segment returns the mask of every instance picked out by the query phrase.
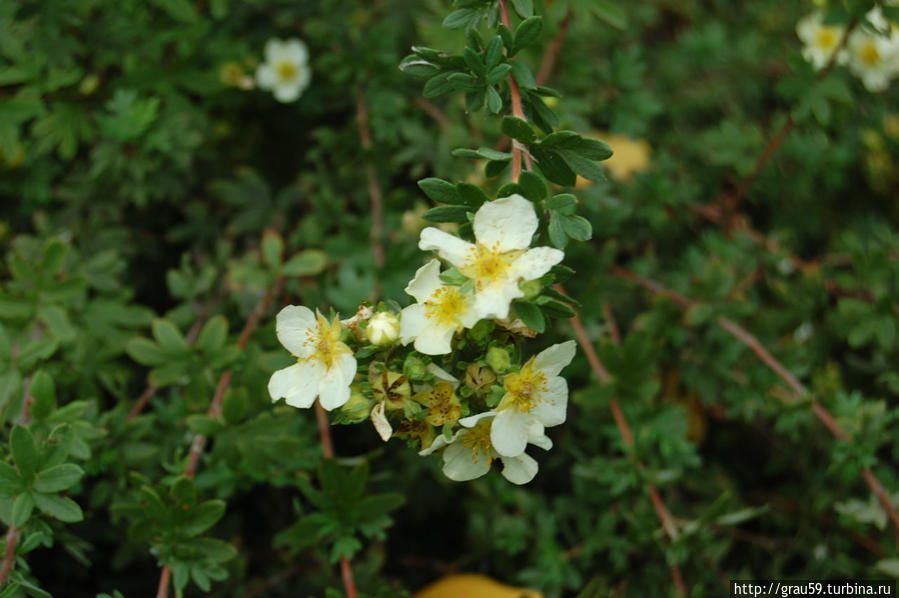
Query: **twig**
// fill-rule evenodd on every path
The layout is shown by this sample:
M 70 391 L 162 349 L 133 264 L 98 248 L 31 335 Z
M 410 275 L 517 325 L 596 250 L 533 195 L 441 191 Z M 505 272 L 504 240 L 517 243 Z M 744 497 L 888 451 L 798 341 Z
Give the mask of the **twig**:
M 215 308 L 225 296 L 224 287 L 220 292 L 203 306 L 199 311 L 197 319 L 192 326 L 185 337 L 186 345 L 191 346 L 195 342 L 203 326 L 209 318 Z M 148 381 L 147 387 L 138 399 L 126 418 L 126 423 L 130 422 L 138 416 L 154 397 L 158 387 Z
M 443 111 L 435 105 L 424 98 L 416 97 L 412 102 L 423 111 L 434 119 L 442 128 L 446 128 L 450 126 L 450 121 Z
M 371 209 L 371 218 L 370 239 L 375 266 L 380 270 L 385 266 L 385 255 L 382 243 L 383 231 L 383 198 L 375 169 L 370 160 L 370 151 L 373 144 L 370 130 L 368 105 L 362 92 L 357 90 L 356 97 L 356 109 L 360 140 L 363 151 L 363 158 L 369 193 Z M 377 299 L 378 290 L 376 285 L 373 291 L 373 300 Z
M 729 319 L 722 316 L 716 319 L 716 324 L 748 347 L 757 357 L 786 383 L 799 398 L 809 396 L 808 389 L 758 341 L 755 336 Z M 656 281 L 637 275 L 626 269 L 614 266 L 613 273 L 653 292 L 667 297 L 686 308 L 696 305 L 697 302 L 665 287 Z M 889 496 L 871 470 L 867 467 L 860 469 L 867 484 L 878 499 L 895 529 L 897 541 L 899 545 L 899 514 L 892 504 Z M 838 440 L 849 442 L 850 438 L 840 427 L 833 415 L 814 398 L 810 397 L 810 409 L 816 416 Z
M 559 28 L 555 36 L 548 47 L 540 65 L 535 80 L 537 85 L 541 86 L 545 84 L 554 67 L 562 45 L 567 36 L 570 24 L 574 14 L 569 10 L 563 19 L 559 24 Z
M 613 343 L 618 347 L 621 343 L 621 336 L 610 303 L 607 301 L 603 303 L 602 309 L 605 320 L 608 327 L 609 335 Z
M 520 90 L 518 85 L 514 77 L 510 72 L 508 78 L 510 89 L 510 96 L 512 107 L 512 115 L 526 121 L 523 109 Z M 522 149 L 513 140 L 512 145 L 513 152 L 511 181 L 517 181 L 521 171 L 521 167 Z M 502 24 L 511 30 L 511 24 L 506 0 L 499 0 L 500 13 Z M 523 151 L 528 170 L 532 169 L 531 159 L 527 151 Z
M 325 459 L 335 458 L 333 443 L 330 433 L 330 427 L 327 414 L 325 411 L 318 398 L 315 403 L 315 407 L 318 426 L 323 455 Z M 353 573 L 350 562 L 345 556 L 341 556 L 340 563 L 341 575 L 344 587 L 348 598 L 356 598 L 357 594 Z
M 601 363 L 579 316 L 575 314 L 569 320 L 579 344 L 584 352 L 593 372 L 603 385 L 609 384 L 612 380 L 608 372 Z M 648 482 L 646 486 L 653 506 L 664 530 L 671 541 L 675 540 L 678 535 L 676 524 L 654 484 Z M 617 401 L 614 397 L 609 400 L 609 406 L 624 443 L 627 447 L 632 448 L 635 443 L 632 431 Z M 671 565 L 671 572 L 677 593 L 681 596 L 687 596 L 687 591 L 680 569 L 675 565 Z M 567 294 L 562 284 L 557 284 L 553 287 L 563 294 Z
M 250 314 L 238 338 L 237 345 L 241 351 L 245 348 L 252 334 L 258 325 L 261 319 L 268 310 L 275 296 L 279 294 L 283 284 L 283 278 L 278 278 L 269 287 L 263 297 Z M 206 414 L 210 417 L 217 417 L 220 413 L 223 400 L 232 379 L 232 373 L 229 369 L 220 376 L 211 404 Z M 197 434 L 193 440 L 187 465 L 184 474 L 188 479 L 194 477 L 202 454 L 208 440 L 203 434 Z M 157 594 L 157 598 L 167 598 L 171 575 L 169 565 L 164 565 L 161 571 Z

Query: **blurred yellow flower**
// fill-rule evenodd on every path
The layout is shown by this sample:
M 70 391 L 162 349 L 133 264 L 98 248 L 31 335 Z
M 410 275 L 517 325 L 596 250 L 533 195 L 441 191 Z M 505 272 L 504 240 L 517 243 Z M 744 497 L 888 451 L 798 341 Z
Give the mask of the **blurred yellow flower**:
M 611 178 L 621 182 L 628 182 L 633 175 L 647 170 L 651 164 L 651 147 L 645 139 L 635 139 L 625 135 L 618 135 L 600 131 L 594 131 L 591 136 L 607 143 L 615 153 L 608 159 L 600 163 L 606 167 Z M 579 176 L 575 189 L 581 189 L 590 186 L 592 182 Z
M 428 586 L 417 593 L 413 598 L 543 598 L 543 594 L 537 591 L 530 590 L 503 585 L 486 576 L 473 574 L 459 574 L 446 577 Z

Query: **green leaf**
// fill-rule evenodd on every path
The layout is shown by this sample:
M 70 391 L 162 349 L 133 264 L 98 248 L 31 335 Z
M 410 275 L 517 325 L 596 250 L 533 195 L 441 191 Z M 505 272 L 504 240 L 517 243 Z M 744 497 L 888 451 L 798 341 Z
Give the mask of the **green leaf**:
M 226 422 L 233 425 L 239 423 L 247 413 L 249 406 L 249 399 L 247 391 L 243 388 L 235 390 L 229 390 L 224 398 L 222 408 L 222 414 Z
M 157 366 L 168 362 L 172 357 L 166 352 L 156 343 L 146 338 L 140 337 L 129 340 L 125 345 L 125 349 L 129 356 L 137 362 L 143 365 L 150 366 Z
M 427 210 L 422 217 L 426 220 L 439 223 L 446 222 L 453 222 L 462 223 L 468 220 L 467 215 L 469 208 L 465 206 L 441 206 Z
M 525 325 L 532 330 L 538 333 L 542 333 L 545 331 L 546 323 L 543 313 L 536 304 L 526 301 L 516 300 L 513 304 L 516 313 Z
M 488 177 L 496 177 L 501 175 L 509 166 L 511 160 L 499 160 L 497 161 L 489 161 L 485 166 L 485 175 Z
M 44 513 L 57 519 L 60 521 L 69 523 L 76 522 L 83 520 L 83 513 L 81 507 L 73 500 L 67 497 L 49 494 L 34 493 L 34 502 L 38 509 Z
M 32 407 L 32 416 L 38 420 L 44 420 L 56 407 L 56 393 L 55 384 L 51 376 L 43 370 L 38 370 L 32 377 L 30 389 L 30 393 L 34 400 Z
M 535 172 L 525 171 L 520 174 L 519 179 L 519 184 L 525 197 L 534 203 L 542 200 L 546 197 L 547 189 L 543 178 Z
M 523 20 L 518 26 L 515 31 L 513 45 L 513 49 L 510 55 L 513 55 L 532 44 L 539 38 L 543 27 L 543 17 L 533 16 Z
M 539 305 L 546 315 L 559 318 L 570 318 L 576 315 L 575 311 L 568 305 L 556 299 L 542 295 L 535 300 L 536 304 Z
M 321 250 L 315 249 L 307 249 L 293 256 L 282 265 L 280 271 L 283 276 L 293 277 L 317 275 L 323 271 L 327 265 L 327 254 Z
M 573 150 L 562 149 L 556 150 L 558 155 L 562 158 L 571 170 L 584 177 L 596 181 L 601 181 L 605 180 L 605 175 L 602 169 L 596 163 Z
M 473 149 L 459 148 L 452 151 L 452 155 L 458 157 L 462 157 L 478 159 L 497 160 L 510 160 L 513 154 L 504 152 L 485 147 L 481 147 L 477 149 Z
M 352 536 L 341 536 L 334 543 L 330 556 L 331 562 L 335 563 L 340 560 L 341 557 L 345 557 L 350 560 L 363 546 L 359 540 Z
M 496 195 L 497 198 L 501 198 L 508 197 L 514 194 L 522 195 L 522 189 L 518 183 L 508 182 L 503 185 L 497 190 Z
M 216 315 L 209 320 L 203 327 L 196 341 L 196 346 L 202 353 L 212 353 L 221 349 L 227 339 L 228 327 L 227 319 L 222 315 Z
M 162 9 L 173 19 L 180 22 L 189 23 L 197 22 L 198 15 L 192 2 L 188 0 L 154 0 L 155 4 Z
M 428 178 L 418 181 L 418 185 L 428 198 L 438 203 L 451 204 L 460 204 L 462 201 L 457 191 L 456 186 L 449 182 L 438 178 Z
M 519 118 L 512 116 L 505 116 L 502 120 L 501 129 L 504 134 L 526 145 L 530 145 L 536 142 L 537 136 L 533 128 L 525 121 Z
M 590 6 L 594 14 L 599 18 L 605 21 L 610 25 L 616 28 L 623 30 L 627 28 L 627 16 L 623 9 L 618 4 L 616 0 L 591 0 Z
M 169 355 L 183 355 L 189 352 L 189 348 L 180 330 L 169 320 L 161 318 L 156 318 L 152 324 L 152 329 L 153 335 L 161 348 Z
M 277 269 L 281 263 L 284 247 L 284 242 L 280 235 L 271 231 L 267 231 L 263 236 L 261 244 L 261 249 L 264 263 L 271 269 Z
M 512 70 L 512 74 L 519 86 L 524 89 L 537 89 L 537 84 L 533 74 L 528 67 L 524 65 L 521 61 L 516 60 L 511 63 Z
M 413 54 L 405 57 L 399 64 L 399 69 L 408 75 L 422 79 L 429 78 L 439 73 L 439 67 L 425 60 L 418 56 Z
M 49 242 L 45 248 L 38 268 L 45 277 L 52 278 L 59 274 L 63 269 L 68 253 L 69 245 L 59 240 L 54 239 Z
M 48 493 L 60 492 L 66 490 L 77 483 L 85 473 L 78 465 L 70 463 L 64 463 L 41 471 L 36 476 L 33 487 L 39 492 Z
M 68 342 L 75 339 L 76 333 L 75 329 L 70 322 L 66 311 L 60 307 L 55 305 L 43 305 L 38 308 L 37 315 L 38 319 L 45 324 L 50 334 L 61 342 Z
M 26 370 L 33 368 L 36 363 L 52 356 L 58 348 L 59 344 L 56 339 L 43 339 L 39 340 L 29 340 L 20 353 L 17 360 L 18 364 L 21 369 Z
M 501 36 L 495 36 L 488 44 L 485 50 L 485 58 L 486 68 L 488 71 L 492 69 L 502 61 L 503 55 L 503 44 Z
M 495 66 L 487 75 L 487 82 L 492 85 L 497 84 L 504 80 L 513 67 L 506 63 Z M 488 102 L 489 100 L 489 90 L 488 92 Z
M 568 236 L 563 227 L 561 220 L 565 217 L 558 213 L 551 213 L 548 229 L 548 234 L 552 245 L 557 248 L 564 249 L 568 243 Z
M 442 25 L 444 28 L 452 30 L 468 26 L 478 15 L 478 10 L 471 8 L 462 8 L 452 12 L 443 20 Z
M 210 436 L 214 435 L 223 429 L 223 424 L 218 420 L 209 416 L 200 414 L 196 414 L 187 417 L 186 422 L 189 428 L 196 433 L 206 436 Z
M 486 88 L 487 92 L 487 106 L 489 111 L 494 114 L 498 114 L 502 111 L 503 103 L 499 94 L 491 85 Z
M 592 236 L 592 226 L 588 220 L 580 216 L 575 215 L 573 216 L 563 216 L 562 225 L 567 235 L 572 238 L 579 241 L 588 241 Z
M 473 209 L 477 209 L 479 207 L 489 199 L 485 193 L 477 186 L 473 184 L 465 182 L 461 182 L 456 185 L 456 189 L 462 202 L 466 205 Z
M 432 98 L 442 96 L 455 90 L 455 86 L 448 80 L 452 72 L 442 72 L 427 80 L 422 91 L 424 98 Z
M 466 63 L 469 67 L 477 76 L 482 77 L 487 74 L 487 69 L 479 53 L 470 47 L 466 47 L 463 52 L 463 57 Z
M 31 431 L 27 428 L 17 424 L 12 430 L 10 436 L 10 448 L 15 464 L 18 469 L 21 476 L 26 484 L 30 484 L 33 477 L 36 472 L 38 464 L 38 452 Z
M 18 472 L 10 465 L 4 462 L 0 462 L 0 495 L 7 496 L 14 496 L 24 491 L 25 487 L 24 483 Z
M 225 502 L 221 500 L 216 499 L 214 500 L 209 500 L 199 504 L 189 511 L 189 521 L 182 526 L 182 530 L 189 536 L 196 536 L 206 531 L 219 521 L 224 514 L 225 510 Z
M 532 15 L 533 15 L 533 0 L 511 0 L 513 7 L 515 11 L 521 18 L 526 19 Z
M 549 180 L 557 184 L 565 186 L 573 186 L 577 180 L 574 172 L 556 150 L 547 149 L 540 145 L 531 148 L 532 153 L 544 175 Z
M 577 203 L 577 198 L 571 194 L 558 194 L 545 202 L 545 208 L 551 210 L 563 215 L 571 215 L 575 214 Z
M 12 525 L 17 528 L 22 528 L 29 520 L 35 506 L 35 502 L 34 498 L 30 492 L 24 492 L 16 497 L 13 503 L 12 512 Z

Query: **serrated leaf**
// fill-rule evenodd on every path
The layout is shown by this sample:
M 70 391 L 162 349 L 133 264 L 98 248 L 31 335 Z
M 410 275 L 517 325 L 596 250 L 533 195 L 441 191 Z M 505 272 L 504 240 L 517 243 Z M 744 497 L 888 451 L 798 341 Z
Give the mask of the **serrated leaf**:
M 40 471 L 36 476 L 33 486 L 36 491 L 46 493 L 60 492 L 66 490 L 77 483 L 85 473 L 78 465 L 70 463 L 65 463 Z
M 83 513 L 81 507 L 73 500 L 67 497 L 49 494 L 33 493 L 35 505 L 40 511 L 61 521 L 69 523 L 76 522 L 83 520 Z

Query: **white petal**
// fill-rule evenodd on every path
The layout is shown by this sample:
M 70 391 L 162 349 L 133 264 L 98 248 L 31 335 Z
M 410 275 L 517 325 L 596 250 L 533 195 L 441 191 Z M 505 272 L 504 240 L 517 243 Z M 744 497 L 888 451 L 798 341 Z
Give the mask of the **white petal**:
M 290 305 L 283 308 L 276 316 L 276 334 L 282 345 L 296 357 L 307 357 L 313 353 L 313 348 L 305 345 L 308 335 L 315 330 L 317 325 L 315 315 L 308 307 Z
M 452 352 L 451 342 L 455 331 L 455 326 L 445 326 L 430 322 L 415 339 L 414 344 L 414 348 L 421 353 L 428 355 L 442 355 Z
M 438 229 L 433 227 L 428 227 L 421 231 L 419 244 L 419 248 L 424 251 L 437 250 L 440 257 L 448 261 L 456 267 L 463 267 L 467 261 L 470 254 L 474 249 L 474 245 Z
M 325 374 L 319 385 L 319 399 L 323 407 L 329 411 L 339 407 L 346 403 L 350 396 L 350 386 L 356 371 L 356 359 L 351 355 L 340 355 L 332 366 Z
M 417 270 L 413 278 L 405 288 L 405 292 L 413 297 L 420 303 L 422 303 L 432 296 L 443 284 L 439 277 L 440 269 L 440 264 L 438 260 L 433 259 Z
M 519 287 L 516 279 L 501 279 L 496 282 L 477 291 L 474 298 L 473 311 L 482 318 L 493 318 L 504 319 L 508 317 L 511 301 L 524 296 L 524 292 Z
M 417 453 L 421 456 L 426 456 L 431 454 L 436 451 L 449 445 L 455 441 L 461 431 L 460 429 L 448 441 L 443 434 L 439 434 L 428 448 L 422 450 Z
M 274 97 L 279 101 L 285 103 L 293 102 L 300 97 L 302 89 L 301 86 L 294 82 L 289 83 L 291 84 L 284 84 L 275 86 L 273 92 Z
M 564 252 L 550 247 L 536 247 L 528 250 L 511 264 L 509 276 L 516 280 L 519 278 L 526 280 L 532 280 L 540 277 L 547 273 L 552 267 L 561 262 L 564 257 Z
M 495 450 L 502 456 L 515 457 L 523 453 L 527 445 L 529 428 L 534 419 L 529 414 L 524 413 L 514 406 L 498 411 L 491 427 L 491 442 Z
M 538 464 L 533 458 L 526 454 L 522 454 L 517 457 L 502 457 L 503 468 L 502 475 L 509 481 L 515 484 L 520 485 L 530 482 L 535 476 L 538 470 Z
M 409 305 L 401 311 L 400 328 L 400 338 L 403 345 L 406 345 L 418 337 L 429 324 L 426 314 L 426 306 L 422 303 Z
M 256 73 L 256 80 L 259 87 L 264 90 L 271 90 L 274 86 L 276 82 L 276 78 L 274 70 L 269 63 L 263 63 L 258 66 Z
M 382 401 L 370 412 L 370 418 L 376 431 L 382 439 L 383 441 L 387 442 L 392 435 L 393 431 L 391 426 L 384 413 L 386 404 L 386 401 Z
M 548 377 L 558 376 L 562 369 L 568 365 L 574 357 L 576 350 L 576 343 L 572 339 L 563 343 L 556 344 L 542 351 L 535 357 L 533 366 L 544 373 Z
M 474 427 L 477 422 L 486 417 L 493 417 L 497 415 L 497 412 L 493 411 L 487 411 L 460 419 L 459 422 L 462 426 L 469 428 Z
M 283 397 L 289 405 L 300 408 L 308 408 L 313 404 L 318 392 L 318 387 L 323 371 L 315 362 L 301 362 L 277 371 L 272 374 L 268 384 L 268 390 L 273 402 Z
M 270 63 L 274 63 L 281 59 L 284 53 L 284 45 L 281 40 L 273 38 L 267 41 L 264 51 L 266 62 Z
M 547 436 L 541 432 L 540 434 L 534 434 L 532 429 L 529 435 L 528 442 L 545 450 L 549 450 L 552 448 L 553 444 L 552 440 Z
M 531 410 L 530 414 L 547 427 L 559 425 L 564 422 L 567 416 L 568 389 L 566 379 L 559 377 L 553 377 L 548 380 L 546 390 L 542 392 L 535 407 Z
M 308 60 L 308 52 L 307 48 L 303 42 L 297 39 L 289 39 L 283 46 L 283 57 L 293 63 L 301 67 L 304 67 Z
M 460 442 L 454 442 L 445 451 L 443 455 L 444 464 L 443 473 L 450 479 L 456 481 L 468 481 L 482 476 L 490 470 L 489 456 L 481 454 L 476 455 Z
M 495 246 L 501 251 L 521 250 L 529 246 L 532 238 L 538 227 L 538 220 L 532 203 L 520 195 L 514 194 L 510 196 L 483 204 L 474 216 L 473 229 L 478 243 L 491 247 Z

